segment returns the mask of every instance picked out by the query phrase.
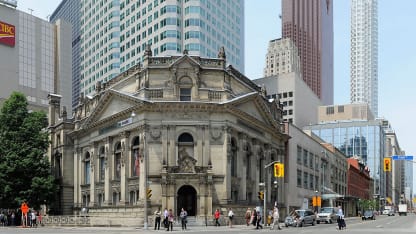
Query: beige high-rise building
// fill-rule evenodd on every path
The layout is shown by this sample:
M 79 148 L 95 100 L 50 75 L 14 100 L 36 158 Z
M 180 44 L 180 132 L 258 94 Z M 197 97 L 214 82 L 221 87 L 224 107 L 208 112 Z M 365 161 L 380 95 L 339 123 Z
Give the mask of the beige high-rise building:
M 264 77 L 272 76 L 282 74 L 294 72 L 301 75 L 301 66 L 297 48 L 291 39 L 285 38 L 287 39 L 274 39 L 269 42 L 268 48 L 266 56 L 266 65 L 264 69 Z

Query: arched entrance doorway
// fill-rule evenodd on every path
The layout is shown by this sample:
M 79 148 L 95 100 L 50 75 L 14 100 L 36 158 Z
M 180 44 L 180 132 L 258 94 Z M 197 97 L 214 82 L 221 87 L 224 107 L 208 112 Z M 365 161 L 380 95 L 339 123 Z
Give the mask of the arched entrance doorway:
M 181 208 L 184 208 L 187 212 L 189 217 L 190 216 L 195 216 L 196 214 L 196 208 L 197 200 L 196 191 L 192 186 L 186 185 L 181 187 L 178 191 L 177 198 L 177 216 L 179 216 L 181 211 Z

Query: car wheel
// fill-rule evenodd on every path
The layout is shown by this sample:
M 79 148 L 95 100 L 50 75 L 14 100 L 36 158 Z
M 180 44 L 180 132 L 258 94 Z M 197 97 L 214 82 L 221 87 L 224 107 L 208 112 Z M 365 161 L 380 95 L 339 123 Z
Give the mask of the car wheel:
M 331 225 L 333 223 L 332 219 L 330 219 L 329 222 Z
M 320 221 L 317 221 L 317 224 L 320 224 Z

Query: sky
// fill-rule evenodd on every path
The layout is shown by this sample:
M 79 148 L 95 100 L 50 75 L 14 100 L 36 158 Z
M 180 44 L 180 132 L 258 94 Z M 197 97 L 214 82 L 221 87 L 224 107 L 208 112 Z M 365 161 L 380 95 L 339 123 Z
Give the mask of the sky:
M 414 11 L 416 4 L 416 0 L 379 0 L 378 4 L 379 40 L 378 38 L 379 68 L 378 82 L 379 90 L 379 116 L 387 119 L 396 133 L 401 149 L 405 151 L 407 155 L 416 155 L 416 144 L 413 140 L 413 135 L 416 131 L 416 124 L 413 124 L 416 116 L 416 90 L 412 90 L 416 87 L 416 45 L 413 41 L 416 37 L 416 31 L 413 25 L 416 21 L 416 15 Z M 245 0 L 245 74 L 250 80 L 262 77 L 265 64 L 265 58 L 269 41 L 281 37 L 281 23 L 279 17 L 281 10 L 281 0 Z M 350 0 L 334 0 L 334 105 L 350 104 L 350 58 Z M 32 14 L 46 20 L 62 0 L 18 0 L 18 9 Z M 414 180 L 416 184 L 416 175 Z

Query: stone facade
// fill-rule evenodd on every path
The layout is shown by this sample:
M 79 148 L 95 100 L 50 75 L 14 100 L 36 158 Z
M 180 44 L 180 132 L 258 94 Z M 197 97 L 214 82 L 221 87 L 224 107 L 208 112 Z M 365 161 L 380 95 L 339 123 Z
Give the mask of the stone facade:
M 51 146 L 49 154 L 55 174 L 61 183 L 59 202 L 53 209 L 59 214 L 78 214 L 83 207 L 88 208 L 90 216 L 121 217 L 128 212 L 136 225 L 146 223 L 155 209 L 172 209 L 176 215 L 183 206 L 196 220 L 210 220 L 215 209 L 232 207 L 236 209 L 258 204 L 257 195 L 259 182 L 272 180 L 272 170 L 265 171 L 264 166 L 278 160 L 283 162 L 286 157 L 285 143 L 288 139 L 281 124 L 282 110 L 278 100 L 268 101 L 265 91 L 230 66 L 226 67 L 225 50 L 220 50 L 217 58 L 211 59 L 189 56 L 185 50 L 183 56 L 169 57 L 152 57 L 151 50 L 146 48 L 144 63 L 127 71 L 107 83 L 97 83 L 94 97 L 81 97 L 73 117 L 69 119 L 59 105 L 60 96 L 49 94 Z M 127 218 L 120 220 L 121 225 L 128 223 Z M 270 190 L 272 182 L 266 183 Z

